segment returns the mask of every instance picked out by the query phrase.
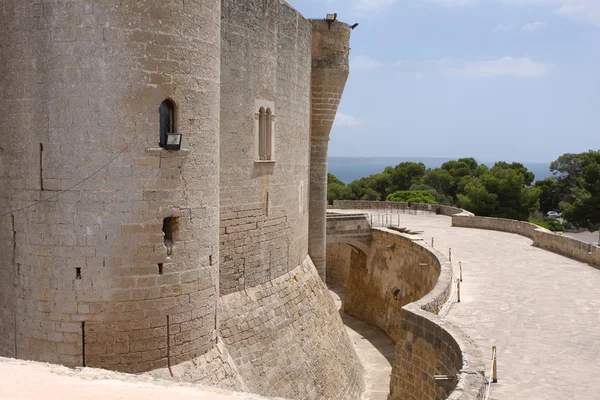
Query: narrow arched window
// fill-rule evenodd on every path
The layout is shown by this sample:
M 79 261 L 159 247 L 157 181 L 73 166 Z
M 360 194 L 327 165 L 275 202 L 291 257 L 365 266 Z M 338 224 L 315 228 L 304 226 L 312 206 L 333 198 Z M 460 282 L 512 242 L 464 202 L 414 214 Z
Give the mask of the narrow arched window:
M 255 149 L 255 162 L 262 162 L 273 163 L 276 156 L 275 127 L 275 104 L 271 101 L 260 99 L 255 100 L 254 127 Z
M 267 160 L 266 156 L 267 152 L 267 146 L 266 148 L 267 142 L 266 136 L 267 126 L 267 114 L 264 108 L 262 106 L 259 110 L 259 160 Z
M 272 160 L 272 113 L 270 108 L 267 108 L 266 113 L 266 118 L 265 141 L 265 160 Z
M 175 132 L 175 105 L 171 100 L 167 99 L 160 104 L 159 111 L 160 124 L 159 129 L 160 139 L 159 144 L 161 147 L 165 147 L 167 142 L 167 136 L 170 134 Z

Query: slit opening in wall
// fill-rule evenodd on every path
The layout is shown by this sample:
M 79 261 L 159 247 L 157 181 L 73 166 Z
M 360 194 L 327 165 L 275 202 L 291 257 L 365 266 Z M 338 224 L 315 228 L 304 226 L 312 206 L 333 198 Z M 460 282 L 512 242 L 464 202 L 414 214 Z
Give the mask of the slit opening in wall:
M 82 366 L 85 367 L 86 367 L 86 363 L 85 346 L 85 321 L 82 321 L 81 324 L 81 330 L 82 350 Z
M 177 231 L 178 227 L 178 217 L 168 217 L 163 220 L 163 224 L 162 229 L 164 236 L 164 244 L 167 250 L 167 255 L 171 256 L 173 246 Z
M 267 190 L 266 194 L 265 203 L 265 213 L 266 217 L 269 217 L 269 193 Z
M 158 263 L 158 274 L 161 275 L 163 274 L 163 263 Z
M 82 279 L 81 274 L 81 269 L 82 268 L 78 267 L 76 269 L 76 279 L 78 280 Z

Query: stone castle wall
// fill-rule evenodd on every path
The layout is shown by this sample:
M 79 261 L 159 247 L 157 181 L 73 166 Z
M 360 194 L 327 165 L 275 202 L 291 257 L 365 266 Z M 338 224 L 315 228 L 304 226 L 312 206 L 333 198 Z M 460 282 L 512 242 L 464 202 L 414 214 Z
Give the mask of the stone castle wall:
M 3 213 L 43 199 L 49 199 L 34 207 L 0 218 L 2 231 L 0 281 L 0 354 L 69 365 L 86 365 L 135 372 L 166 366 L 168 351 L 174 364 L 209 351 L 216 345 L 216 309 L 218 293 L 219 119 L 220 0 L 174 3 L 151 0 L 112 2 L 4 2 L 0 14 L 0 60 L 0 135 L 2 139 L 0 154 L 0 209 Z M 168 97 L 177 104 L 176 123 L 188 151 L 170 152 L 156 148 L 159 138 L 159 104 Z M 162 229 L 164 217 L 177 217 L 172 256 L 168 257 Z M 123 154 L 110 162 L 123 149 Z
M 221 268 L 220 293 L 224 295 L 265 283 L 292 270 L 302 263 L 307 254 L 309 161 L 311 34 L 311 24 L 288 5 L 276 0 L 249 2 L 245 0 L 223 1 L 222 11 L 221 108 L 221 161 L 220 166 L 221 218 L 220 245 Z M 256 125 L 258 106 L 264 102 L 270 102 L 274 115 L 274 161 L 257 161 Z
M 4 143 L 0 147 L 0 214 L 40 200 L 40 205 L 0 218 L 0 327 L 0 355 L 78 366 L 85 365 L 135 373 L 153 370 L 155 375 L 251 391 L 306 399 L 359 398 L 363 387 L 362 369 L 335 306 L 308 255 L 311 113 L 330 125 L 343 87 L 330 69 L 318 83 L 321 106 L 311 109 L 314 28 L 322 21 L 310 22 L 280 0 L 249 1 L 241 0 L 174 2 L 124 0 L 120 2 L 5 2 L 0 10 L 0 26 L 5 34 L 0 40 L 0 134 Z M 274 118 L 274 161 L 258 161 L 256 154 L 257 105 L 270 105 Z M 180 152 L 159 148 L 159 105 L 168 98 L 175 104 L 175 132 L 184 135 Z M 332 30 L 347 67 L 349 26 L 336 22 L 341 31 Z M 327 58 L 327 32 L 320 32 L 319 65 Z
M 219 316 L 222 338 L 242 379 L 249 391 L 271 396 L 313 399 L 340 398 L 355 399 L 362 393 L 362 368 L 329 293 L 317 274 L 308 254 L 309 187 L 312 37 L 311 24 L 287 4 L 276 0 L 256 2 L 233 0 L 223 2 L 222 11 L 221 112 L 221 149 L 220 174 L 221 208 L 220 252 L 221 259 Z M 274 161 L 257 160 L 256 138 L 257 112 L 260 105 L 271 106 L 274 116 Z
M 221 298 L 220 316 L 222 323 L 222 335 L 240 372 L 250 391 L 268 396 L 279 396 L 287 398 L 320 399 L 359 399 L 364 388 L 362 367 L 343 325 L 330 293 L 319 277 L 309 257 L 303 263 L 293 270 L 273 280 L 241 292 L 232 293 Z

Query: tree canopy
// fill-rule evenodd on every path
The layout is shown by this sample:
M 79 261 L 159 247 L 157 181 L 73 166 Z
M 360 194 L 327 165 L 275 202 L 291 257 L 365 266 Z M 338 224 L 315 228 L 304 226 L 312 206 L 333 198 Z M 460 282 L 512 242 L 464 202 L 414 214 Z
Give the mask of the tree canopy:
M 554 177 L 535 182 L 535 176 L 522 163 L 498 161 L 491 168 L 484 164 L 478 164 L 474 158 L 462 158 L 443 163 L 439 168 L 427 169 L 423 163 L 403 162 L 395 166 L 388 166 L 382 172 L 358 179 L 346 185 L 333 175 L 328 175 L 328 198 L 330 203 L 337 199 L 362 200 L 382 200 L 437 204 L 453 204 L 473 212 L 477 215 L 527 220 L 536 212 L 563 211 L 563 217 L 574 224 L 592 229 L 600 227 L 600 151 L 590 151 L 582 154 L 564 154 L 549 165 Z

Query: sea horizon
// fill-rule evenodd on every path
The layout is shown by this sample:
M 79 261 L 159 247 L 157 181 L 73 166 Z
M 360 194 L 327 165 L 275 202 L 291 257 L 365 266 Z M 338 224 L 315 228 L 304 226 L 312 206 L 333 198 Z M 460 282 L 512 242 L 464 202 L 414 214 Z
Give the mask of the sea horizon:
M 388 166 L 394 166 L 402 162 L 422 162 L 428 168 L 440 168 L 442 164 L 448 161 L 455 160 L 458 158 L 434 157 L 328 157 L 328 172 L 334 175 L 343 182 L 347 184 L 357 179 L 381 172 Z M 541 162 L 515 161 L 521 163 L 530 171 L 534 173 L 536 181 L 545 179 L 553 176 L 549 169 L 551 161 Z M 496 161 L 479 160 L 476 158 L 477 163 L 491 167 Z M 509 163 L 514 161 L 508 161 Z

